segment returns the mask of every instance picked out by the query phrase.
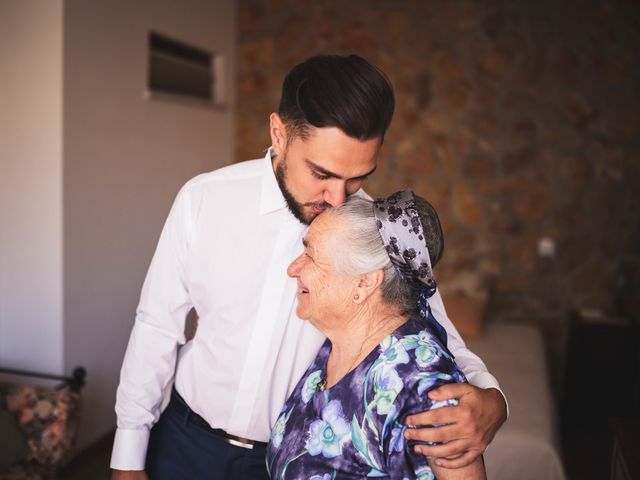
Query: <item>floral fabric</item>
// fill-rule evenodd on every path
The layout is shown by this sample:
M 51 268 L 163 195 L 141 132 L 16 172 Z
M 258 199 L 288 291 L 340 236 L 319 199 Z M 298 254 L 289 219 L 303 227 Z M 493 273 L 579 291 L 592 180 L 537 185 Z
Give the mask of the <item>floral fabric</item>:
M 428 298 L 435 294 L 437 285 L 433 275 L 429 253 L 425 239 L 425 233 L 418 210 L 414 191 L 407 189 L 395 193 L 386 198 L 379 198 L 374 201 L 373 211 L 376 219 L 376 223 L 385 248 L 398 274 L 406 281 L 422 285 L 417 306 L 421 317 L 430 324 L 443 346 L 447 347 L 447 336 L 446 331 L 434 317 L 428 303 Z
M 423 227 L 416 204 L 415 196 L 412 190 L 407 189 L 395 193 L 386 198 L 379 198 L 374 201 L 374 212 L 377 226 L 390 259 L 401 277 L 407 281 L 416 281 L 420 282 L 430 289 L 430 296 L 435 292 L 436 284 L 433 274 L 428 249 L 425 242 Z
M 75 435 L 80 398 L 79 393 L 71 391 L 68 386 L 60 389 L 39 387 L 31 385 L 0 384 L 0 404 L 15 417 L 17 426 L 24 435 L 28 451 L 26 461 L 16 465 L 10 471 L 0 473 L 0 480 L 16 478 L 48 478 L 56 468 L 68 460 Z
M 272 479 L 293 479 L 324 480 L 362 478 L 368 477 L 402 479 L 434 479 L 433 475 L 424 456 L 414 453 L 412 443 L 404 440 L 404 420 L 408 415 L 451 404 L 447 402 L 432 402 L 427 395 L 428 391 L 447 383 L 467 381 L 436 335 L 423 323 L 415 319 L 411 319 L 387 337 L 351 372 L 330 388 L 323 391 L 318 387 L 326 377 L 326 366 L 332 344 L 327 340 L 283 407 L 282 412 L 272 431 L 267 453 L 267 464 Z

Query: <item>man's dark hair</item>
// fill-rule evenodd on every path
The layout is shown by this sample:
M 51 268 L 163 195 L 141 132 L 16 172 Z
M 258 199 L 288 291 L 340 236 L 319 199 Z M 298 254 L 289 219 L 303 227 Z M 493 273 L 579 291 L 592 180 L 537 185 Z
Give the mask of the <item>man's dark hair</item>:
M 322 55 L 312 57 L 294 67 L 284 79 L 281 99 L 278 112 L 284 123 L 290 140 L 296 137 L 307 138 L 309 126 L 320 128 L 325 127 L 337 127 L 348 136 L 360 140 L 378 138 L 382 140 L 391 121 L 395 104 L 393 90 L 389 81 L 382 72 L 358 55 L 341 56 L 335 55 Z

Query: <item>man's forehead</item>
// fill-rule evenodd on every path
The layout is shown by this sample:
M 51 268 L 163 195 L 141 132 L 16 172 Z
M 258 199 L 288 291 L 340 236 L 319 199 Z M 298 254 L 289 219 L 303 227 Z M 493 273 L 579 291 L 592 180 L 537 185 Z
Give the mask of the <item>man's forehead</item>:
M 348 136 L 337 127 L 311 127 L 306 137 L 295 137 L 290 146 L 301 151 L 305 160 L 309 161 L 316 165 L 342 177 L 353 177 L 362 176 L 370 172 L 375 165 L 378 151 L 381 145 L 381 138 L 377 137 L 365 140 L 361 140 Z

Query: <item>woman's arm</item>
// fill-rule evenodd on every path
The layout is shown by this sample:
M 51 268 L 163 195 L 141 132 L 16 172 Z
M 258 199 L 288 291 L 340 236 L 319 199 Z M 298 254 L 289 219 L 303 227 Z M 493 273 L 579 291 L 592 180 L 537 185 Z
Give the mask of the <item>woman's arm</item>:
M 449 450 L 456 445 L 447 443 L 447 438 L 438 438 L 430 439 L 431 445 L 421 443 L 421 439 L 406 441 L 418 431 L 439 433 L 451 429 L 455 425 L 448 425 L 437 428 L 440 422 L 434 422 L 430 425 L 421 424 L 408 426 L 407 420 L 419 412 L 426 412 L 436 414 L 459 407 L 459 400 L 434 401 L 429 394 L 439 388 L 468 387 L 464 375 L 441 343 L 427 328 L 414 335 L 405 336 L 398 342 L 406 347 L 410 361 L 397 366 L 399 376 L 405 386 L 395 400 L 395 411 L 398 415 L 391 430 L 391 439 L 383 450 L 387 453 L 386 464 L 387 470 L 393 478 L 413 475 L 420 479 L 427 468 L 437 474 L 436 470 L 442 473 L 436 478 L 455 479 L 485 479 L 485 475 L 481 452 L 477 454 L 475 459 L 468 459 L 454 470 L 434 463 L 437 459 L 439 464 L 443 457 L 456 456 L 452 452 L 441 456 L 441 449 Z M 436 449 L 437 454 L 427 457 L 422 455 L 422 449 L 426 447 Z
M 484 466 L 483 458 L 481 455 L 468 465 L 464 467 L 455 469 L 449 469 L 437 466 L 434 461 L 436 459 L 429 458 L 428 463 L 434 474 L 438 480 L 486 480 L 486 474 Z
M 454 354 L 456 363 L 469 381 L 469 385 L 452 385 L 433 390 L 430 396 L 435 401 L 456 398 L 459 402 L 457 407 L 449 408 L 437 413 L 421 412 L 407 420 L 409 425 L 449 424 L 446 429 L 431 429 L 419 428 L 408 431 L 407 439 L 423 442 L 448 442 L 446 453 L 442 454 L 443 448 L 423 445 L 419 449 L 424 456 L 455 457 L 455 461 L 444 457 L 439 459 L 449 468 L 456 468 L 466 465 L 483 453 L 509 414 L 506 399 L 496 380 L 488 371 L 481 359 L 468 350 L 458 331 L 449 319 L 438 290 L 429 300 L 429 305 L 435 318 L 447 332 L 449 350 Z

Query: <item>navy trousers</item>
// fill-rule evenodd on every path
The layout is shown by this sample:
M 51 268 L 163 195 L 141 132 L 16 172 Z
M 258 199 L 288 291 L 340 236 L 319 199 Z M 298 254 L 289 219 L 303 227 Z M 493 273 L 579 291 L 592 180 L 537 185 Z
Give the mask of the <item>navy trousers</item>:
M 190 412 L 175 408 L 174 402 L 183 400 L 173 393 L 171 401 L 151 431 L 145 470 L 151 480 L 269 480 L 265 460 L 266 447 L 256 445 L 252 450 L 228 444 L 220 437 L 189 421 Z

